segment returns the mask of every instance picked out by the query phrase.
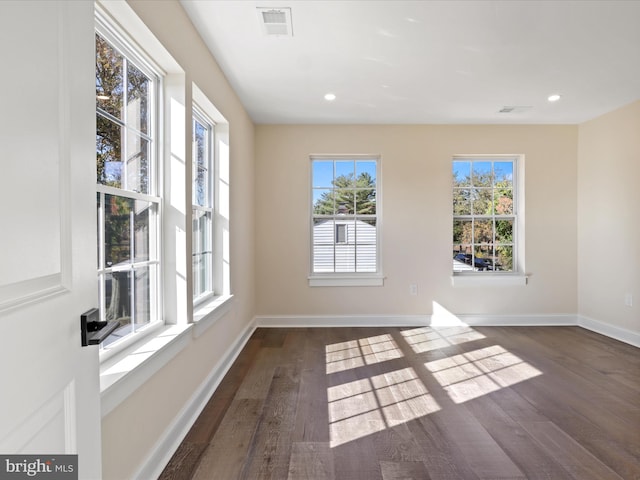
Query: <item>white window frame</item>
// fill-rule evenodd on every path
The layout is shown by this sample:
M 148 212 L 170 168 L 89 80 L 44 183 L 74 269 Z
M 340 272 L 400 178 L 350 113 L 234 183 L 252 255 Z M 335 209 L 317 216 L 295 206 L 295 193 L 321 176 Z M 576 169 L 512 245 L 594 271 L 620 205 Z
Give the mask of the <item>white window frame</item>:
M 230 190 L 229 123 L 204 92 L 198 85 L 192 82 L 192 112 L 198 112 L 213 125 L 211 167 L 211 189 L 212 197 L 211 201 L 212 211 L 211 234 L 213 250 L 211 272 L 211 291 L 204 296 L 193 298 L 193 312 L 194 334 L 197 337 L 218 321 L 231 307 L 233 296 L 231 290 L 230 267 L 230 211 L 229 196 Z M 191 184 L 193 189 L 194 180 Z
M 199 254 L 203 253 L 203 249 L 210 254 L 205 262 L 205 286 L 200 286 L 200 278 L 196 275 L 195 268 L 193 274 L 193 301 L 196 306 L 214 296 L 215 289 L 214 278 L 214 264 L 215 260 L 213 251 L 215 226 L 215 195 L 216 175 L 215 128 L 215 122 L 208 117 L 200 107 L 194 102 L 193 107 L 192 124 L 193 128 L 192 135 L 193 139 L 192 156 L 192 208 L 193 222 L 197 213 L 207 218 L 206 225 L 208 231 L 206 235 L 208 245 L 199 245 L 200 236 L 193 232 L 192 253 L 192 258 Z M 198 153 L 195 128 L 196 121 L 206 129 L 206 140 L 205 152 L 207 176 L 207 188 L 205 205 L 199 205 L 195 200 L 195 196 L 198 161 L 197 157 Z
M 382 286 L 384 282 L 384 276 L 382 270 L 382 250 L 381 246 L 382 230 L 382 180 L 381 171 L 382 157 L 377 154 L 315 154 L 309 156 L 309 187 L 310 191 L 309 200 L 309 269 L 308 284 L 312 287 L 337 286 Z M 313 181 L 313 163 L 319 161 L 336 162 L 341 160 L 354 161 L 374 161 L 376 165 L 376 214 L 367 217 L 376 219 L 376 261 L 375 272 L 314 272 L 314 220 L 319 217 L 313 211 L 314 188 Z M 334 230 L 333 235 L 334 245 L 337 244 L 337 230 Z M 336 221 L 337 213 L 332 216 L 325 217 L 330 220 Z M 350 234 L 345 231 L 345 239 Z M 353 218 L 357 219 L 358 215 L 353 214 Z
M 335 238 L 335 243 L 337 244 L 344 243 L 348 243 L 347 230 L 347 226 L 344 224 L 336 224 L 335 227 L 336 231 Z
M 117 188 L 97 183 L 96 187 L 100 205 L 98 216 L 99 228 L 98 237 L 99 257 L 98 262 L 99 296 L 101 319 L 105 315 L 105 282 L 99 280 L 109 273 L 119 271 L 129 271 L 133 273 L 136 268 L 149 267 L 155 270 L 153 281 L 150 286 L 150 302 L 149 323 L 136 328 L 133 318 L 130 332 L 109 344 L 109 356 L 125 348 L 138 339 L 141 333 L 150 333 L 163 324 L 162 315 L 162 305 L 160 292 L 162 287 L 162 263 L 161 224 L 162 214 L 161 177 L 162 173 L 161 136 L 161 98 L 163 71 L 142 53 L 142 49 L 112 24 L 101 12 L 97 10 L 95 33 L 103 38 L 120 54 L 151 79 L 149 114 L 151 119 L 146 137 L 151 143 L 149 154 L 150 173 L 149 178 L 149 192 L 145 193 Z M 148 202 L 155 205 L 155 211 L 150 218 L 149 233 L 149 260 L 137 262 L 132 258 L 130 263 L 125 266 L 111 267 L 103 265 L 105 240 L 103 227 L 105 223 L 104 201 L 107 194 L 138 201 Z M 118 121 L 126 130 L 128 126 L 125 108 L 124 119 Z M 127 142 L 123 141 L 122 156 L 126 158 L 127 152 Z M 132 302 L 131 311 L 134 315 L 135 291 L 132 287 Z M 96 110 L 97 114 L 113 120 L 109 113 L 102 113 Z M 104 355 L 107 340 L 101 347 L 101 359 Z
M 144 384 L 181 352 L 193 345 L 192 339 L 198 337 L 233 308 L 233 297 L 230 293 L 229 226 L 229 124 L 194 84 L 187 84 L 185 71 L 125 1 L 97 0 L 95 4 L 96 22 L 106 23 L 126 43 L 140 46 L 140 52 L 144 52 L 161 74 L 162 81 L 158 88 L 162 98 L 158 98 L 158 161 L 157 184 L 162 194 L 162 220 L 159 228 L 162 241 L 161 260 L 165 260 L 159 280 L 159 288 L 162 311 L 158 313 L 162 320 L 105 348 L 100 351 L 100 384 L 102 417 L 106 416 Z M 216 172 L 220 179 L 220 187 L 216 189 L 216 218 L 217 226 L 213 244 L 218 251 L 214 257 L 222 260 L 216 269 L 214 284 L 221 290 L 209 301 L 204 302 L 191 312 L 192 299 L 188 292 L 192 279 L 183 275 L 189 270 L 191 247 L 187 240 L 191 226 L 189 162 L 183 163 L 189 156 L 191 101 L 187 97 L 192 90 L 194 99 L 216 123 L 216 151 L 220 150 L 220 172 Z M 181 110 L 180 106 L 188 108 L 188 112 Z
M 512 271 L 497 271 L 489 270 L 477 271 L 473 269 L 465 271 L 452 271 L 451 281 L 453 286 L 522 286 L 527 284 L 527 277 L 525 273 L 524 254 L 524 232 L 525 226 L 524 203 L 524 156 L 520 154 L 471 154 L 467 155 L 454 155 L 450 163 L 451 167 L 455 161 L 500 162 L 513 161 L 513 214 L 504 218 L 513 218 L 513 250 Z M 468 218 L 487 217 L 483 215 L 473 215 L 455 216 L 453 210 L 453 192 L 455 188 L 452 184 L 452 198 L 450 203 L 452 211 L 452 229 L 455 218 Z M 502 218 L 494 213 L 490 218 Z

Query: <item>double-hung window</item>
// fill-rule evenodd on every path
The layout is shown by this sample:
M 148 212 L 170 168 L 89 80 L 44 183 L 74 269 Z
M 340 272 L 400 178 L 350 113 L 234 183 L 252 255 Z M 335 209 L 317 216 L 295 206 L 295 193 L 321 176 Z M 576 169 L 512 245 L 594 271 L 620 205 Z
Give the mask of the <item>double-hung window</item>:
M 379 159 L 374 156 L 311 157 L 312 171 L 311 220 L 311 266 L 310 285 L 341 285 L 339 277 L 351 279 L 345 285 L 381 285 L 379 245 Z
M 453 187 L 453 272 L 458 274 L 468 272 L 518 272 L 518 240 L 519 228 L 517 167 L 518 157 L 495 157 L 455 157 L 452 163 Z
M 96 144 L 98 236 L 98 283 L 101 319 L 119 322 L 119 327 L 103 344 L 108 344 L 133 333 L 159 320 L 161 315 L 158 291 L 161 265 L 160 258 L 159 231 L 161 200 L 159 193 L 158 132 L 158 99 L 160 76 L 135 50 L 110 31 L 107 26 L 99 26 L 96 36 L 96 109 L 97 121 Z
M 214 165 L 213 161 L 214 155 L 214 123 L 198 109 L 194 108 L 192 127 L 193 133 L 193 160 L 192 164 L 193 176 L 192 211 L 192 235 L 193 292 L 194 304 L 213 295 L 213 220 L 214 212 L 213 205 Z

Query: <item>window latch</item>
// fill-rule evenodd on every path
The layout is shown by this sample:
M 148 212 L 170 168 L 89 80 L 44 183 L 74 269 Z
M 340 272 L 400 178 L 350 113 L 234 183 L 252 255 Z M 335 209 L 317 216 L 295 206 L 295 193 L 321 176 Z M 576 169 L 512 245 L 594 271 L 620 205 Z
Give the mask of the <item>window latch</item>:
M 118 328 L 120 322 L 114 321 L 99 321 L 99 312 L 98 308 L 93 308 L 81 314 L 81 342 L 82 346 L 97 345 L 103 341 Z

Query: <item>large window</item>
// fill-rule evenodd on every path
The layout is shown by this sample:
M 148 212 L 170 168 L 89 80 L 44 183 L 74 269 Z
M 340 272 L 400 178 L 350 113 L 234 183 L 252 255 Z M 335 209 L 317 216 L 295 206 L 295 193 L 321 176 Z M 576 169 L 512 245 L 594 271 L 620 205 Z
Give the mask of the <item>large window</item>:
M 159 227 L 160 199 L 158 189 L 158 161 L 156 132 L 158 77 L 137 55 L 106 28 L 99 28 L 95 38 L 96 46 L 96 105 L 97 121 L 96 144 L 98 230 L 98 282 L 101 319 L 119 322 L 120 326 L 104 344 L 110 343 L 134 332 L 159 319 L 158 285 L 160 272 Z
M 192 235 L 193 293 L 195 303 L 213 294 L 213 247 L 212 243 L 213 227 L 213 199 L 214 171 L 213 167 L 214 151 L 213 145 L 214 123 L 203 114 L 195 108 L 193 119 L 193 156 Z
M 366 274 L 379 273 L 379 255 L 378 240 L 379 236 L 378 199 L 378 176 L 379 162 L 377 158 L 365 157 L 312 157 L 312 275 L 333 274 Z
M 453 188 L 453 273 L 472 272 L 517 272 L 516 256 L 518 223 L 516 170 L 518 158 L 510 157 L 494 157 L 465 158 L 457 157 L 452 161 Z

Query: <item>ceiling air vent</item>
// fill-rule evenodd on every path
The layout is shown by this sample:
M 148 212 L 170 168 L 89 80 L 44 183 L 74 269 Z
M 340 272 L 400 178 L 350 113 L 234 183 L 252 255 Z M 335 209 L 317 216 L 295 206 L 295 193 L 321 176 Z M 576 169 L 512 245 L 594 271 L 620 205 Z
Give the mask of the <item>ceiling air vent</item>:
M 499 113 L 514 113 L 514 114 L 527 112 L 533 108 L 532 106 L 503 106 L 499 111 Z
M 288 37 L 293 37 L 293 26 L 291 22 L 291 8 L 266 8 L 258 7 L 258 15 L 262 29 L 262 33 L 267 36 Z
M 257 9 L 261 26 L 264 35 L 269 36 L 293 36 L 293 32 L 291 18 L 291 8 L 266 8 L 258 7 Z

